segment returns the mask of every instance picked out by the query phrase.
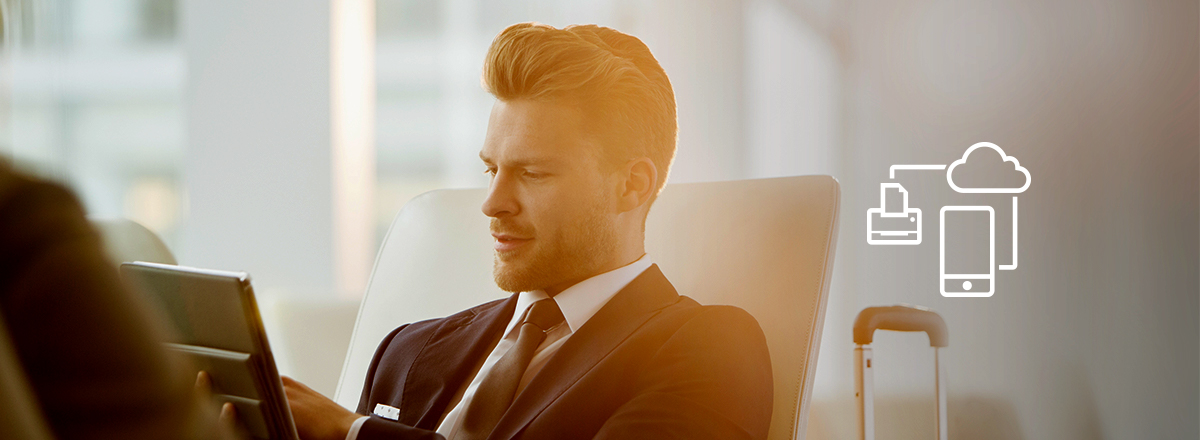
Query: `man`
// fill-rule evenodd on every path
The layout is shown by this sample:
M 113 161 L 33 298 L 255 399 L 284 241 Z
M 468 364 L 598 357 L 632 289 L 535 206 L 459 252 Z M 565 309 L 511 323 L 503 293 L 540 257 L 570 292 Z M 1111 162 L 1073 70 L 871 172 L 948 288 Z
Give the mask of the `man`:
M 304 439 L 588 439 L 670 438 L 763 439 L 767 435 L 772 403 L 772 377 L 765 339 L 755 319 L 739 308 L 701 305 L 678 294 L 644 250 L 644 225 L 650 206 L 663 186 L 676 146 L 675 98 L 665 73 L 640 39 L 598 26 L 573 26 L 562 29 L 536 24 L 518 24 L 505 29 L 491 44 L 484 67 L 484 85 L 496 98 L 481 156 L 492 181 L 481 211 L 490 217 L 495 246 L 495 283 L 515 295 L 446 317 L 402 326 L 384 338 L 370 367 L 357 414 L 349 412 L 297 382 L 284 380 L 298 429 Z

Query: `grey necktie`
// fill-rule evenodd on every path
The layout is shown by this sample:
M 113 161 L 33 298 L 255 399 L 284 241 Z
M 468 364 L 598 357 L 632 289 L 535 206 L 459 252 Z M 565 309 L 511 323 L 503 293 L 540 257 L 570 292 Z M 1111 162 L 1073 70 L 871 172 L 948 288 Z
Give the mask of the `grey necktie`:
M 546 331 L 564 321 L 564 316 L 553 299 L 544 299 L 533 303 L 520 327 L 517 340 L 507 353 L 495 364 L 479 386 L 464 414 L 462 427 L 453 440 L 482 440 L 487 438 L 513 401 L 519 384 L 538 346 L 545 340 Z

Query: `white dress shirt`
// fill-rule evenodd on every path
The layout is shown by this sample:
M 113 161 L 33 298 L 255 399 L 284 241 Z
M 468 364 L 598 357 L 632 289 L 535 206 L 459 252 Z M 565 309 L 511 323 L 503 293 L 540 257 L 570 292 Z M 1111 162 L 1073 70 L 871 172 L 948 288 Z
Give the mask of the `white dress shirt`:
M 648 255 L 644 255 L 636 261 L 620 268 L 591 277 L 564 290 L 553 298 L 564 315 L 565 322 L 549 330 L 544 341 L 538 347 L 518 386 L 517 395 L 521 392 L 573 333 L 581 327 L 617 293 L 653 264 Z M 453 439 L 461 427 L 462 415 L 482 381 L 494 366 L 515 344 L 518 334 L 518 326 L 523 320 L 530 306 L 535 302 L 549 297 L 543 290 L 519 293 L 513 316 L 507 326 L 503 337 L 489 354 L 481 368 L 464 391 L 459 401 L 451 403 L 451 410 L 445 414 L 436 431 L 448 439 Z M 368 416 L 364 416 L 355 421 L 348 433 L 347 440 L 356 440 L 358 433 Z

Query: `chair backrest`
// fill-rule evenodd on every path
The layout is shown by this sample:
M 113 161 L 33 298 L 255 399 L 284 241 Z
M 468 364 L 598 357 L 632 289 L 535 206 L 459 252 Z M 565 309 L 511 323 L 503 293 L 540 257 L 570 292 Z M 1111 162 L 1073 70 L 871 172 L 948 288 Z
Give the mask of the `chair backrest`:
M 705 304 L 736 304 L 756 317 L 765 332 L 773 363 L 775 404 L 770 434 L 772 440 L 803 437 L 826 303 L 837 233 L 840 191 L 837 181 L 830 176 L 804 176 L 768 179 L 668 185 L 651 210 L 646 233 L 646 250 L 679 292 Z M 508 295 L 497 288 L 492 279 L 492 240 L 488 231 L 488 219 L 479 211 L 486 190 L 440 190 L 424 194 L 407 203 L 393 223 L 382 246 L 359 313 L 335 398 L 343 406 L 355 409 L 371 358 L 380 341 L 393 329 L 405 323 L 451 314 L 478 304 Z
M 114 264 L 118 265 L 124 262 L 141 261 L 173 265 L 177 264 L 175 258 L 162 240 L 152 231 L 140 224 L 131 220 L 125 219 L 95 218 L 89 217 L 89 220 L 99 233 L 104 243 L 105 251 Z

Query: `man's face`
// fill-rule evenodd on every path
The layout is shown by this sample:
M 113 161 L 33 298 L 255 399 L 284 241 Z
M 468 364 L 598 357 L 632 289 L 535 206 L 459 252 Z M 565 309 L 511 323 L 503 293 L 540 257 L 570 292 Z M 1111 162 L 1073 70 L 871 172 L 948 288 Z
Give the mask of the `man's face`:
M 491 231 L 495 241 L 494 279 L 500 288 L 510 292 L 544 289 L 553 294 L 599 272 L 602 264 L 616 252 L 616 188 L 611 174 L 603 170 L 598 159 L 599 146 L 584 134 L 582 117 L 579 111 L 562 103 L 517 100 L 509 102 L 499 101 L 493 107 L 481 156 L 491 177 L 488 196 L 481 209 L 491 219 Z

